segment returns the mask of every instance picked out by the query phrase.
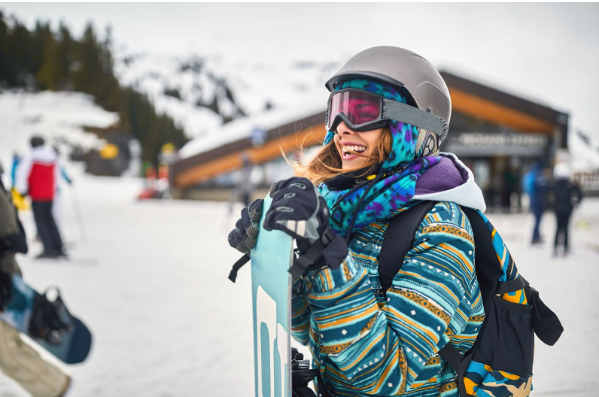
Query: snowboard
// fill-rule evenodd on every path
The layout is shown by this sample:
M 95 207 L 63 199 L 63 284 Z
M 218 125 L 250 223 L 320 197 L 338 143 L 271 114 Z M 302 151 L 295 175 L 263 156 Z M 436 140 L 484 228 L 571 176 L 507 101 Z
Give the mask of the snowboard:
M 257 241 L 256 247 L 251 251 L 251 267 L 254 349 L 255 397 L 291 397 L 291 348 L 290 344 L 291 326 L 291 276 L 288 271 L 293 259 L 293 238 L 278 230 L 268 231 L 261 228 Z M 263 214 L 259 225 L 263 224 L 265 215 L 272 201 L 268 194 L 263 203 Z
M 63 362 L 67 364 L 75 364 L 83 362 L 88 355 L 92 344 L 92 334 L 85 324 L 76 317 L 70 314 L 61 298 L 59 293 L 54 301 L 48 301 L 45 296 L 41 294 L 25 283 L 19 275 L 13 275 L 13 293 L 11 301 L 0 315 L 0 319 L 13 328 L 27 335 Z

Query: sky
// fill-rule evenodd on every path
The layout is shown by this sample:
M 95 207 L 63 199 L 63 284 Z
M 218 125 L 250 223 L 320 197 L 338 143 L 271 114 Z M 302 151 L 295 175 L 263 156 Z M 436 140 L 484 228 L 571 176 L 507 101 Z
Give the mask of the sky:
M 32 26 L 36 19 L 49 20 L 56 26 L 61 19 L 78 34 L 89 20 L 102 32 L 106 26 L 111 25 L 115 46 L 133 52 L 148 52 L 177 55 L 194 53 L 218 57 L 224 62 L 260 62 L 273 65 L 302 60 L 313 60 L 342 62 L 363 49 L 379 45 L 393 45 L 407 48 L 425 57 L 441 70 L 447 70 L 537 101 L 571 114 L 570 131 L 582 130 L 599 140 L 599 119 L 596 115 L 599 97 L 599 4 L 581 3 L 506 3 L 502 4 L 468 3 L 218 3 L 1 3 L 0 9 Z

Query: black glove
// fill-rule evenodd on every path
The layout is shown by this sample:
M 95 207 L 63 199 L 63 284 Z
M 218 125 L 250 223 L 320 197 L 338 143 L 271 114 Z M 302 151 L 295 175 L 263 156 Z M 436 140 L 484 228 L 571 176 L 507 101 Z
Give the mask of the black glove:
M 263 199 L 257 199 L 251 203 L 248 207 L 243 209 L 241 213 L 241 218 L 236 223 L 235 229 L 230 232 L 228 236 L 228 243 L 234 248 L 245 254 L 255 247 L 257 242 L 257 238 L 259 231 L 259 222 L 261 218 L 263 209 Z
M 280 230 L 296 239 L 300 256 L 290 271 L 297 278 L 308 270 L 317 269 L 327 265 L 334 269 L 338 268 L 348 252 L 345 240 L 335 235 L 329 227 L 329 211 L 325 201 L 320 195 L 315 186 L 307 178 L 294 177 L 276 183 L 271 187 L 270 195 L 273 199 L 270 208 L 266 214 L 263 226 L 265 230 Z
M 13 286 L 12 281 L 12 277 L 8 274 L 0 270 L 0 311 L 4 311 L 6 307 L 12 298 Z

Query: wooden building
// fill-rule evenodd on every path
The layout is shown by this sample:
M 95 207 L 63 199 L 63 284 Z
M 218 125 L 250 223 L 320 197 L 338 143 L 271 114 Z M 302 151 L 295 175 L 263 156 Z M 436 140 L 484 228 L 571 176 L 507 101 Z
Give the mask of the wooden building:
M 442 146 L 442 150 L 455 153 L 471 168 L 490 205 L 505 205 L 510 195 L 510 190 L 519 191 L 519 178 L 531 163 L 539 160 L 551 166 L 558 149 L 568 149 L 568 114 L 545 105 L 447 72 L 441 72 L 451 92 L 453 110 L 448 137 Z M 325 135 L 325 103 L 321 110 L 300 119 L 291 117 L 284 122 L 263 131 L 258 143 L 252 134 L 178 161 L 172 167 L 171 182 L 177 196 L 185 197 L 190 190 L 219 186 L 230 188 L 234 180 L 225 178 L 243 166 L 244 158 L 257 165 L 279 164 L 282 168 L 286 165 L 281 158 L 281 149 L 288 153 L 297 150 L 301 144 L 305 148 L 320 144 Z M 261 179 L 265 186 L 271 182 L 266 175 Z

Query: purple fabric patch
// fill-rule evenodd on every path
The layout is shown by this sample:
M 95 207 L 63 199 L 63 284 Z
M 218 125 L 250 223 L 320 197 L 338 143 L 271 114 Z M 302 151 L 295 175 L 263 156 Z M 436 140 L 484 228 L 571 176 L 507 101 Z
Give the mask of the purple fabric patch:
M 465 183 L 468 179 L 468 174 L 466 170 L 453 161 L 453 159 L 449 157 L 441 156 L 441 161 L 435 166 L 428 169 L 417 181 L 415 194 L 418 195 L 436 193 L 449 190 Z

